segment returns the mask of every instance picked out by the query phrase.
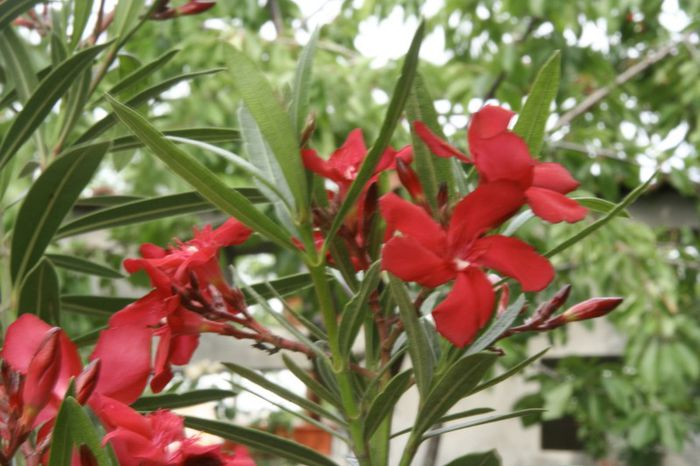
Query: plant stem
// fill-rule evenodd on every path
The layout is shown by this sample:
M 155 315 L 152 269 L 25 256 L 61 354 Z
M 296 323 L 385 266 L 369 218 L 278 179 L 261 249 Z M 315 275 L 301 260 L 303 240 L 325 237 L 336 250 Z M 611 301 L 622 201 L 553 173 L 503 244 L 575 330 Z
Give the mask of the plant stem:
M 418 448 L 420 444 L 420 436 L 415 436 L 416 432 L 412 432 L 407 443 L 404 448 L 404 450 L 400 461 L 399 466 L 410 466 L 417 452 Z

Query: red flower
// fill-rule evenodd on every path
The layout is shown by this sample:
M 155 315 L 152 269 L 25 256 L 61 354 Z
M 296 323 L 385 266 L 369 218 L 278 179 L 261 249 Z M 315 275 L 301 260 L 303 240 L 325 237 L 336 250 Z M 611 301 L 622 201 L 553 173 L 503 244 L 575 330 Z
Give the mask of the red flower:
M 585 217 L 587 210 L 575 201 L 568 198 L 564 195 L 578 188 L 578 184 L 564 167 L 555 163 L 540 163 L 533 159 L 525 142 L 514 133 L 508 130 L 508 124 L 515 113 L 500 107 L 487 105 L 474 115 L 468 130 L 468 137 L 471 154 L 482 183 L 508 180 L 516 183 L 524 190 L 527 202 L 535 214 L 548 222 L 555 223 L 563 221 L 571 223 L 579 221 Z M 414 126 L 418 134 L 435 155 L 443 157 L 456 157 L 469 164 L 469 158 L 435 135 L 422 122 L 415 122 Z
M 454 287 L 443 302 L 434 309 L 433 313 L 438 331 L 455 345 L 462 347 L 471 342 L 478 330 L 487 323 L 493 310 L 495 298 L 493 288 L 483 269 L 490 268 L 519 281 L 524 291 L 537 291 L 547 286 L 554 276 L 553 268 L 546 258 L 542 257 L 529 245 L 517 239 L 499 235 L 483 236 L 486 232 L 500 224 L 515 213 L 524 202 L 524 193 L 514 182 L 499 181 L 481 185 L 458 203 L 446 229 L 434 221 L 423 209 L 404 200 L 392 193 L 384 196 L 379 203 L 389 230 L 402 232 L 402 236 L 392 238 L 385 244 L 382 255 L 382 267 L 405 281 L 414 281 L 426 287 L 435 287 L 454 279 Z

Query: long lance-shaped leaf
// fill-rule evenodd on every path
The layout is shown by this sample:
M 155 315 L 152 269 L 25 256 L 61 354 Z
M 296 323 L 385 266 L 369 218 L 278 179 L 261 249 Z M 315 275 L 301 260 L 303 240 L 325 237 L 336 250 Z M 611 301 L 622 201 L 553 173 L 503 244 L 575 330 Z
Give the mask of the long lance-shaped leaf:
M 49 166 L 32 186 L 20 208 L 12 238 L 11 253 L 11 276 L 14 283 L 18 283 L 27 272 L 39 261 L 58 228 L 62 220 L 70 210 L 80 194 L 92 177 L 109 147 L 109 143 L 102 143 L 67 152 Z
M 290 460 L 295 464 L 314 466 L 338 466 L 334 461 L 305 446 L 256 429 L 248 428 L 220 422 L 185 416 L 185 425 L 190 428 L 209 433 L 246 446 Z
M 312 34 L 308 42 L 302 52 L 296 70 L 292 90 L 292 95 L 289 114 L 296 134 L 298 135 L 302 132 L 308 112 L 309 102 L 309 91 L 311 87 L 311 82 L 313 63 L 320 30 L 316 29 Z
M 399 308 L 401 319 L 406 330 L 408 351 L 412 362 L 418 389 L 422 396 L 426 396 L 430 388 L 435 363 L 432 352 L 429 349 L 429 344 L 428 339 L 418 318 L 415 307 L 409 297 L 406 288 L 400 280 L 389 274 L 390 289 L 393 297 Z
M 132 201 L 112 207 L 102 209 L 93 213 L 85 215 L 62 226 L 58 231 L 56 237 L 58 239 L 94 231 L 145 222 L 178 215 L 209 211 L 215 209 L 214 205 L 197 192 L 187 192 L 185 193 Z M 262 203 L 267 201 L 255 188 L 238 188 L 237 192 L 251 203 Z
M 187 128 L 189 129 L 169 130 L 163 131 L 164 135 L 177 142 L 175 138 L 179 138 L 201 142 L 212 144 L 217 143 L 228 143 L 236 141 L 240 138 L 240 134 L 238 130 L 229 128 Z M 113 140 L 110 152 L 118 152 L 143 147 L 143 143 L 139 139 L 134 136 L 125 136 Z
M 545 132 L 545 126 L 550 113 L 550 106 L 556 96 L 559 85 L 560 76 L 561 58 L 560 52 L 556 51 L 539 70 L 526 101 L 518 117 L 514 132 L 523 138 L 533 155 L 537 156 L 541 148 Z
M 540 358 L 547 352 L 549 348 L 545 349 L 517 364 L 501 374 L 493 378 L 478 385 L 472 392 L 472 394 L 481 391 L 497 384 L 516 374 Z
M 137 112 L 109 97 L 109 99 L 119 119 L 157 155 L 172 170 L 196 189 L 204 197 L 223 211 L 233 216 L 246 225 L 281 246 L 296 251 L 297 249 L 292 242 L 289 234 L 266 215 L 256 209 L 254 205 L 240 193 L 231 190 L 212 172 L 200 162 L 179 148 L 176 144 L 169 140 Z
M 418 63 L 418 56 L 424 33 L 425 24 L 421 22 L 413 37 L 409 50 L 404 60 L 401 74 L 395 88 L 383 123 L 376 141 L 369 151 L 355 179 L 351 185 L 342 204 L 337 213 L 325 239 L 322 255 L 328 250 L 331 241 L 344 221 L 345 217 L 354 206 L 366 184 L 373 174 L 382 154 L 388 146 L 406 104 L 415 75 Z
M 65 295 L 61 297 L 61 310 L 65 312 L 72 312 L 89 316 L 109 318 L 114 313 L 124 308 L 139 298 L 112 297 L 85 295 Z
M 437 423 L 442 423 L 474 416 L 477 415 L 489 413 L 495 410 L 491 408 L 476 408 L 467 410 L 444 416 Z M 397 437 L 410 432 L 413 429 L 407 428 L 402 430 L 395 432 L 390 435 L 390 439 L 391 438 Z
M 274 155 L 284 176 L 295 202 L 297 212 L 305 212 L 308 207 L 308 197 L 306 185 L 306 174 L 300 157 L 298 140 L 295 134 L 289 117 L 276 98 L 272 89 L 265 77 L 251 60 L 241 52 L 231 46 L 228 51 L 229 69 L 235 87 L 241 95 L 246 106 L 255 120 L 259 129 Z
M 341 401 L 333 392 L 310 375 L 308 371 L 300 367 L 286 354 L 282 354 L 282 358 L 285 365 L 306 387 L 322 399 L 339 408 L 343 407 Z
M 477 353 L 487 348 L 506 331 L 517 317 L 522 308 L 525 303 L 525 299 L 522 294 L 514 303 L 510 305 L 502 315 L 497 318 L 489 328 L 471 345 L 469 347 L 466 353 L 468 355 Z
M 31 313 L 39 316 L 41 319 L 54 325 L 60 325 L 60 306 L 59 283 L 55 269 L 48 260 L 43 259 L 32 269 L 23 282 L 20 290 L 17 308 L 18 314 Z
M 75 50 L 79 44 L 83 33 L 92 12 L 94 0 L 74 0 L 72 3 L 73 8 L 72 15 L 73 20 L 71 36 L 69 44 L 71 51 Z M 68 16 L 71 12 L 69 10 L 67 14 Z
M 408 370 L 394 376 L 386 386 L 382 392 L 377 395 L 371 404 L 364 421 L 365 436 L 369 439 L 379 427 L 387 416 L 390 416 L 402 395 L 406 392 L 411 385 L 411 379 L 412 371 Z
M 611 220 L 622 213 L 629 206 L 639 198 L 646 190 L 658 173 L 654 173 L 649 179 L 632 191 L 619 203 L 609 213 L 590 224 L 582 230 L 551 249 L 544 254 L 546 257 L 550 257 L 564 250 L 580 241 L 594 232 L 606 224 Z
M 69 58 L 54 68 L 39 84 L 11 125 L 0 147 L 0 169 L 5 166 L 10 159 L 31 136 L 48 115 L 56 103 L 67 91 L 73 84 L 78 76 L 92 65 L 94 59 L 108 44 L 104 44 L 84 50 Z
M 143 80 L 169 62 L 179 51 L 178 49 L 174 49 L 163 54 L 154 60 L 138 68 L 127 75 L 108 90 L 107 94 L 115 96 L 134 85 L 143 82 Z
M 216 69 L 205 70 L 179 75 L 168 79 L 144 90 L 127 100 L 124 105 L 134 108 L 146 103 L 151 99 L 156 97 L 180 82 L 215 73 L 222 71 L 221 67 Z M 118 121 L 116 114 L 113 112 L 108 114 L 89 128 L 75 141 L 74 145 L 82 144 L 93 140 L 115 125 Z
M 228 362 L 222 364 L 228 369 L 246 379 L 294 404 L 335 422 L 341 425 L 345 425 L 345 422 L 336 415 L 316 403 L 296 394 L 289 390 L 274 383 L 267 379 L 262 375 L 252 370 L 237 364 Z
M 477 426 L 509 419 L 521 417 L 533 414 L 543 413 L 544 409 L 536 408 L 530 408 L 512 412 L 510 413 L 490 416 L 445 427 L 431 430 L 422 435 L 424 439 L 441 435 L 446 433 Z
M 7 0 L 0 4 L 0 31 L 10 24 L 13 20 L 41 1 L 42 0 Z
M 380 281 L 381 271 L 381 264 L 378 260 L 367 270 L 361 283 L 358 291 L 344 307 L 339 327 L 339 346 L 344 358 L 350 353 L 352 346 L 367 315 L 367 303 L 372 292 L 376 291 Z
M 495 449 L 490 451 L 477 453 L 473 453 L 458 457 L 444 466 L 501 466 L 501 460 Z
M 282 297 L 299 292 L 310 287 L 313 284 L 309 273 L 299 273 L 260 283 L 249 285 L 255 294 L 254 296 L 244 288 L 242 291 L 247 300 L 256 300 L 256 298 L 269 299 Z
M 76 272 L 107 278 L 123 278 L 124 276 L 118 271 L 106 265 L 90 261 L 79 257 L 57 254 L 46 254 L 45 257 L 49 259 L 54 266 Z
M 183 393 L 170 393 L 147 396 L 142 396 L 137 400 L 131 404 L 131 407 L 139 411 L 153 411 L 161 409 L 175 409 L 187 407 L 209 402 L 222 400 L 236 395 L 236 392 L 231 390 L 211 389 L 201 389 Z
M 87 414 L 76 400 L 68 396 L 63 402 L 56 418 L 49 453 L 49 459 L 48 466 L 71 466 L 73 449 L 85 444 L 91 451 L 98 466 L 111 466 L 107 454 L 101 445 L 100 438 L 94 425 Z

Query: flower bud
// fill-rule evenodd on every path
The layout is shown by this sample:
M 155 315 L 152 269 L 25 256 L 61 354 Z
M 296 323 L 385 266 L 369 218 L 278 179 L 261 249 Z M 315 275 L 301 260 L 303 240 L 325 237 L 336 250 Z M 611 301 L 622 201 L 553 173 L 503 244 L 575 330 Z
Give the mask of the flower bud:
M 76 390 L 76 399 L 82 406 L 86 403 L 92 394 L 97 384 L 101 367 L 101 363 L 99 358 L 96 358 L 87 365 L 77 377 L 75 386 Z
M 622 303 L 623 298 L 617 297 L 600 297 L 590 299 L 577 304 L 568 309 L 561 314 L 550 320 L 548 324 L 555 326 L 559 326 L 571 322 L 591 319 L 603 316 L 609 313 Z
M 533 324 L 539 324 L 548 320 L 554 312 L 555 312 L 564 305 L 570 294 L 572 287 L 569 283 L 563 287 L 550 299 L 539 306 L 535 312 L 530 322 Z
M 425 197 L 422 185 L 415 171 L 406 163 L 403 160 L 396 158 L 396 170 L 402 184 L 406 189 L 414 200 L 416 202 L 421 204 L 425 203 Z
M 192 0 L 187 3 L 177 8 L 176 9 L 178 15 L 193 15 L 202 13 L 210 9 L 215 6 L 216 2 L 214 1 L 202 1 Z
M 22 397 L 24 404 L 24 408 L 21 421 L 21 425 L 25 428 L 31 429 L 31 425 L 34 419 L 49 401 L 58 377 L 61 365 L 60 328 L 54 326 L 45 336 L 37 351 L 30 362 L 25 380 Z

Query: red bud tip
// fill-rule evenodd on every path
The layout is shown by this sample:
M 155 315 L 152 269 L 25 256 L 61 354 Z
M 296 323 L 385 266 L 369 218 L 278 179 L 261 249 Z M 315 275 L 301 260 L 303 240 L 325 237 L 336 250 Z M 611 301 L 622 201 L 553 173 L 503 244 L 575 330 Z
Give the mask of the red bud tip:
M 565 323 L 591 319 L 603 316 L 609 313 L 622 303 L 623 298 L 617 297 L 601 297 L 590 299 L 577 304 L 568 309 L 561 314 L 549 322 L 561 325 Z
M 86 403 L 92 394 L 97 384 L 101 367 L 101 363 L 99 358 L 96 358 L 87 365 L 78 376 L 76 379 L 76 400 L 82 405 Z
M 215 6 L 216 2 L 214 1 L 199 1 L 193 0 L 184 5 L 181 6 L 176 9 L 179 15 L 193 15 L 205 12 Z
M 35 417 L 49 401 L 58 377 L 61 365 L 60 328 L 54 327 L 45 336 L 37 351 L 30 362 L 23 390 L 24 411 L 21 422 L 23 426 L 30 428 Z
M 409 165 L 402 160 L 397 158 L 396 163 L 396 170 L 402 184 L 416 202 L 424 202 L 424 191 L 416 173 Z

